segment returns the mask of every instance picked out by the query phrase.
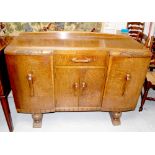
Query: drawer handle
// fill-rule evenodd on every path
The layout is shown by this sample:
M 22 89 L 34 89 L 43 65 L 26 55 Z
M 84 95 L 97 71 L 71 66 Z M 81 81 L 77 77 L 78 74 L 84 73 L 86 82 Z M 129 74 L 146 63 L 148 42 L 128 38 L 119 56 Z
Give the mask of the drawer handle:
M 90 58 L 80 59 L 76 58 L 72 58 L 72 61 L 76 63 L 88 63 L 92 61 L 92 59 Z
M 125 80 L 123 88 L 122 96 L 124 96 L 124 94 L 125 94 L 128 82 L 129 81 L 131 80 L 131 75 L 130 74 L 126 74 Z
M 30 96 L 33 97 L 34 96 L 34 92 L 33 79 L 33 75 L 30 73 L 28 73 L 27 78 L 29 84 L 30 92 Z

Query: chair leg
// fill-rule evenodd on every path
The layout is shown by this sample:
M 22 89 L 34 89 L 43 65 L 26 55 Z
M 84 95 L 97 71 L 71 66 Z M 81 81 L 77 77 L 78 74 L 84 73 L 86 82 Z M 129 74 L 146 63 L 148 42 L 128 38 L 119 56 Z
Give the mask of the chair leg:
M 8 127 L 9 127 L 9 131 L 12 132 L 13 130 L 13 125 L 11 116 L 10 111 L 10 110 L 7 97 L 3 97 L 2 99 L 1 97 L 1 102 L 4 113 L 7 123 Z
M 148 83 L 145 89 L 144 88 L 144 93 L 142 97 L 141 105 L 139 109 L 139 112 L 143 110 L 143 107 L 148 94 L 148 92 L 150 88 L 149 84 Z
M 143 94 L 141 89 L 141 101 L 143 98 Z

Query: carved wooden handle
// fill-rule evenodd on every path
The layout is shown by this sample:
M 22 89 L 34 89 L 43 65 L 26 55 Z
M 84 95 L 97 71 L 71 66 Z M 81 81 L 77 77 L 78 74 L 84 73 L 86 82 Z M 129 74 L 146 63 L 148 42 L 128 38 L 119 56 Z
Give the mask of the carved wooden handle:
M 33 81 L 33 75 L 30 73 L 28 73 L 27 78 L 29 85 L 30 91 L 30 95 L 31 97 L 34 96 L 34 92 Z
M 74 93 L 75 96 L 78 95 L 78 91 L 79 85 L 76 81 L 73 85 Z
M 72 58 L 72 61 L 76 63 L 88 63 L 92 61 L 92 59 L 90 58 L 80 59 L 76 58 Z
M 83 89 L 87 87 L 87 86 L 86 82 L 82 82 L 82 87 Z
M 80 94 L 82 95 L 84 90 L 87 86 L 86 82 L 82 82 L 81 85 L 81 90 Z
M 124 96 L 124 94 L 125 94 L 128 81 L 132 80 L 131 79 L 131 75 L 129 74 L 130 73 L 126 74 L 125 80 L 123 88 L 122 96 Z
M 126 74 L 126 81 L 132 80 L 131 79 L 131 75 L 130 74 Z

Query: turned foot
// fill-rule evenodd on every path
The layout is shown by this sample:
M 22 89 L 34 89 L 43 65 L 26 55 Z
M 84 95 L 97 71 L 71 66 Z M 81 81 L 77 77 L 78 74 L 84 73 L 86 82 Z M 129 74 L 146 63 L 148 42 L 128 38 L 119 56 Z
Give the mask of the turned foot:
M 41 128 L 42 124 L 42 122 L 43 114 L 32 114 L 33 122 L 33 128 Z
M 120 125 L 121 123 L 120 118 L 122 114 L 121 112 L 110 112 L 111 120 L 113 125 L 116 126 Z

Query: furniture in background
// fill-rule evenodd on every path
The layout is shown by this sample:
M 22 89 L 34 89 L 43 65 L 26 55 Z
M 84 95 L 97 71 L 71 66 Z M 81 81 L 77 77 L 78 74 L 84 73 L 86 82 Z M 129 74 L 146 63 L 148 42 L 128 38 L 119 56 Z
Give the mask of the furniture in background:
M 137 36 L 136 40 L 141 43 L 147 48 L 148 48 L 149 38 L 147 35 L 141 32 L 139 32 Z M 138 39 L 141 38 L 140 40 Z
M 148 72 L 147 73 L 146 78 L 144 84 L 144 93 L 142 95 L 141 105 L 139 109 L 139 111 L 142 111 L 143 109 L 144 104 L 146 100 L 155 101 L 155 98 L 151 97 L 148 97 L 148 92 L 151 88 L 154 89 L 155 89 L 155 72 L 150 71 Z
M 139 109 L 139 111 L 142 111 L 143 110 L 143 106 L 144 106 L 146 100 L 155 101 L 155 98 L 151 97 L 148 97 L 148 93 L 150 89 L 153 89 L 154 91 L 155 87 L 155 72 L 153 72 L 153 70 L 155 67 L 155 58 L 154 54 L 155 46 L 155 41 L 154 36 L 152 36 L 150 41 L 150 45 L 149 50 L 150 48 L 150 52 L 152 52 L 152 55 L 149 67 L 150 71 L 147 72 L 146 78 L 144 84 L 144 93 L 141 92 L 141 96 L 142 100 L 141 101 L 141 105 Z
M 6 117 L 7 124 L 9 128 L 9 131 L 13 131 L 13 127 L 12 120 L 9 107 L 8 100 L 7 98 L 10 92 L 11 88 L 10 89 L 10 84 L 8 76 L 6 64 L 5 60 L 4 49 L 6 46 L 12 39 L 11 37 L 0 37 L 0 99 L 3 111 L 4 111 L 5 119 Z
M 141 32 L 142 34 L 144 30 L 144 22 L 127 22 L 127 29 L 129 30 L 128 34 L 129 32 L 129 36 L 133 37 L 134 39 L 140 42 L 141 42 L 142 38 L 142 36 L 138 34 Z
M 151 52 L 154 53 L 155 53 L 155 36 L 151 36 L 150 47 Z
M 155 37 L 153 36 L 151 36 L 150 44 L 150 48 L 149 48 L 152 53 L 152 55 L 149 68 L 150 68 L 150 71 L 154 71 L 152 70 L 155 69 Z
M 11 86 L 16 106 L 17 112 L 32 114 L 33 120 L 33 127 L 41 127 L 43 113 L 62 111 L 105 111 L 110 112 L 111 120 L 114 125 L 119 125 L 122 112 L 134 110 L 136 106 L 146 74 L 150 59 L 150 54 L 149 50 L 135 40 L 128 36 L 97 33 L 93 32 L 58 32 L 30 33 L 21 33 L 20 36 L 13 40 L 11 44 L 5 49 L 6 60 L 8 69 Z

